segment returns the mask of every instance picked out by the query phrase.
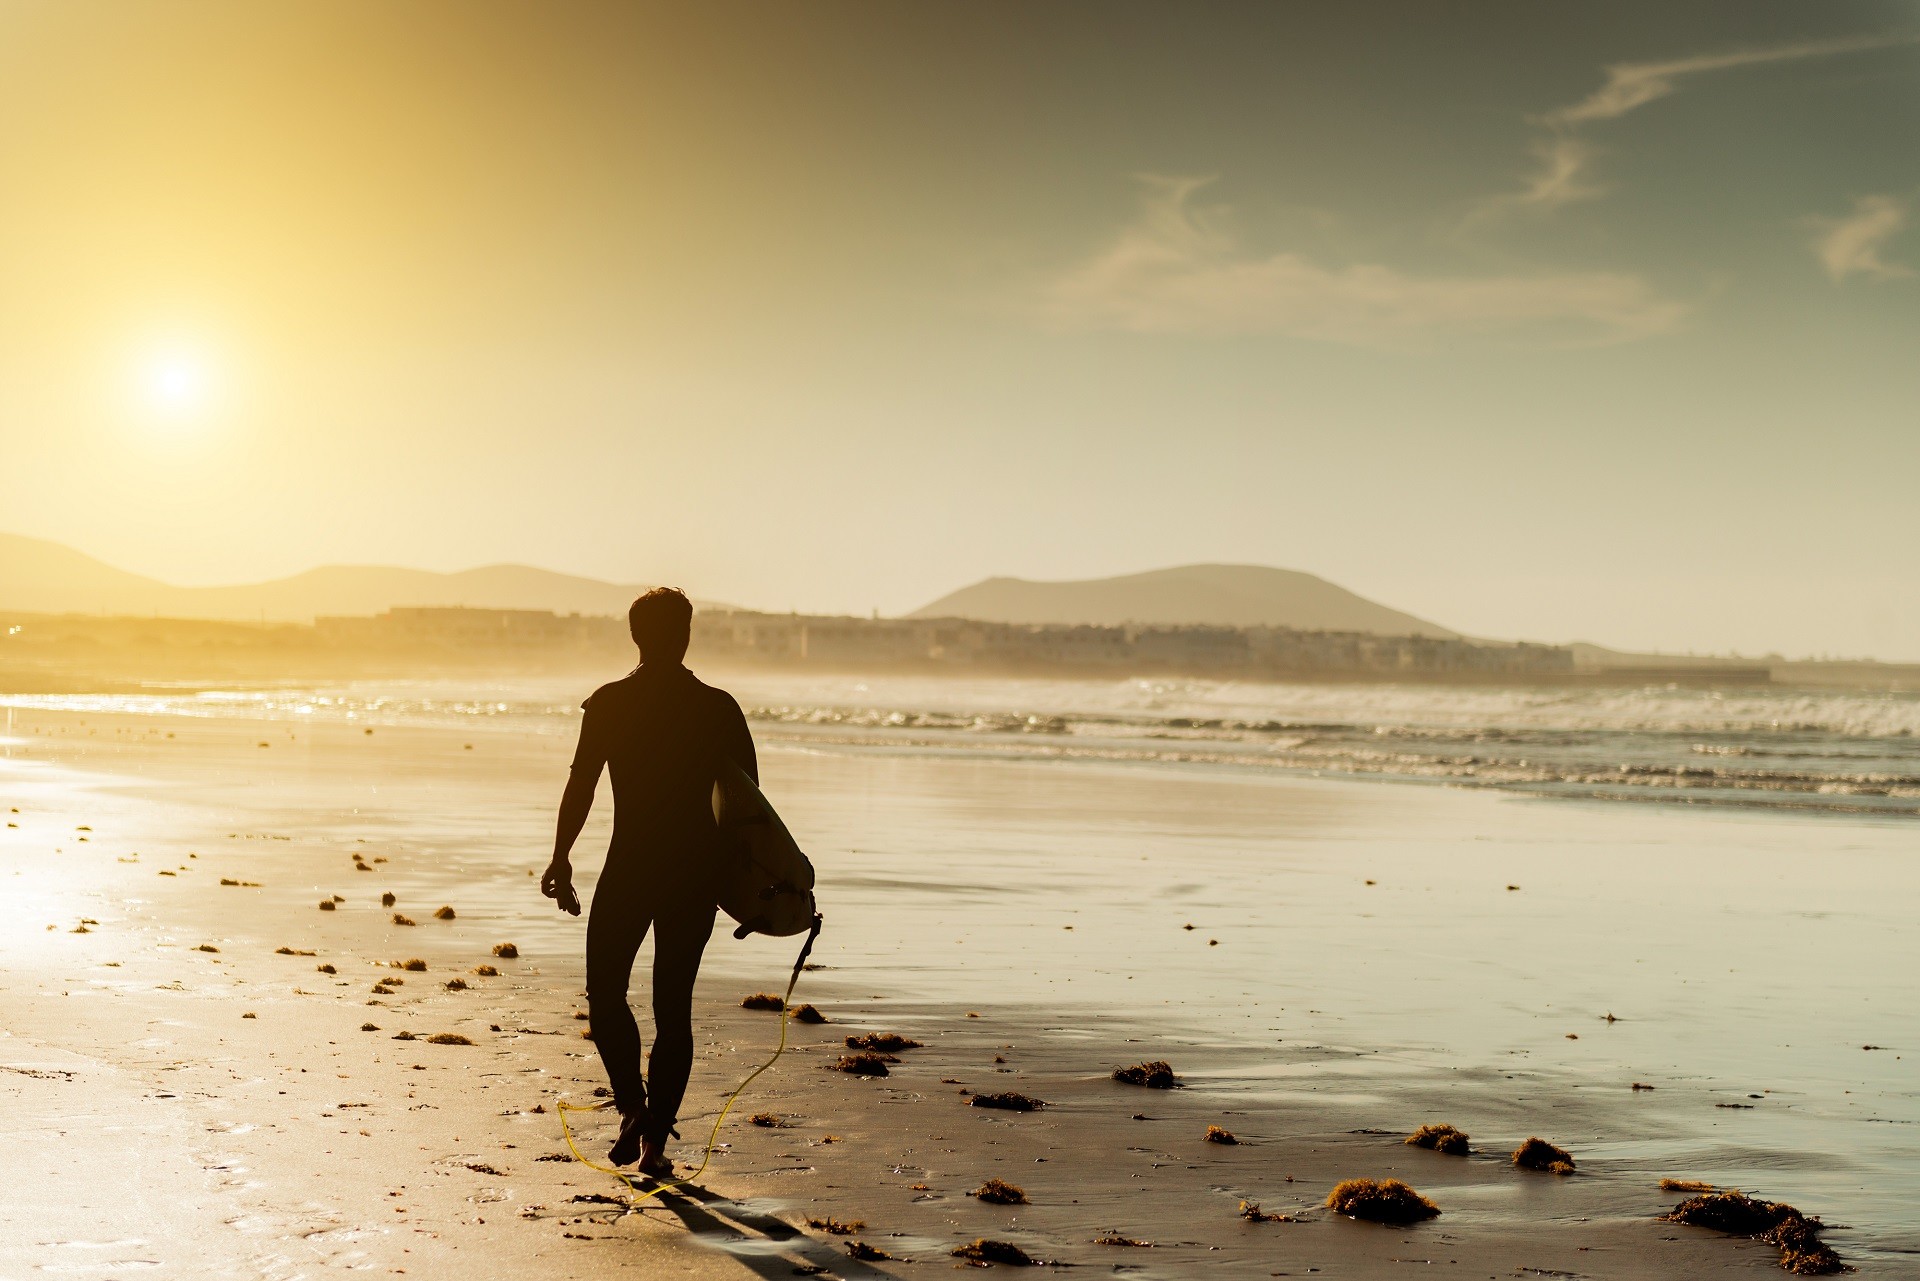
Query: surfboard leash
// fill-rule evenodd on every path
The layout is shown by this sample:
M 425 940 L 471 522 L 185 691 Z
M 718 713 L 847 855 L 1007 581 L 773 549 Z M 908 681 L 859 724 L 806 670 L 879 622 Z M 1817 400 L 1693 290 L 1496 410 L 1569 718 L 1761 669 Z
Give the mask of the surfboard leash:
M 792 996 L 806 961 L 822 929 L 823 917 L 816 912 L 806 938 L 795 960 L 782 1002 L 782 1017 L 778 1045 L 771 1057 L 752 1071 L 730 1094 L 714 1121 L 701 1161 L 696 1169 L 686 1176 L 657 1182 L 643 1191 L 634 1180 L 639 1177 L 614 1166 L 598 1163 L 583 1155 L 576 1143 L 567 1118 L 568 1113 L 604 1110 L 615 1105 L 611 1098 L 589 1105 L 576 1105 L 560 1099 L 556 1105 L 566 1145 L 575 1160 L 586 1167 L 618 1178 L 633 1196 L 630 1210 L 640 1202 L 675 1188 L 692 1184 L 704 1173 L 716 1148 L 718 1135 L 726 1118 L 739 1097 L 757 1077 L 773 1066 L 787 1048 Z

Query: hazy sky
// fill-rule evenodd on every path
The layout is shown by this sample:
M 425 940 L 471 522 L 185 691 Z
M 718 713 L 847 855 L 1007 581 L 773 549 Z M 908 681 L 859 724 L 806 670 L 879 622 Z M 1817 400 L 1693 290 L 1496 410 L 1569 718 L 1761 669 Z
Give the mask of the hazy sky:
M 118 565 L 183 583 L 241 582 L 344 560 L 454 569 L 510 559 L 776 609 L 903 611 L 985 574 L 1078 578 L 1205 560 L 1297 567 L 1468 633 L 1681 649 L 1920 655 L 1920 16 L 1909 3 L 1009 4 L 215 4 L 0 0 L 0 529 L 61 540 Z

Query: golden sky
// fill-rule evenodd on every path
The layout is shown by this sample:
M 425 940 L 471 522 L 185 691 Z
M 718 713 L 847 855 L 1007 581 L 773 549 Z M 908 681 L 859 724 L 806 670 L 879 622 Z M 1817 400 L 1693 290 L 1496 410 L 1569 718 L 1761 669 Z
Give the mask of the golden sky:
M 903 611 L 986 574 L 1076 578 L 1203 560 L 1297 567 L 1468 633 L 1655 647 L 1920 656 L 1913 477 L 1920 474 L 1920 241 L 1907 226 L 1920 189 L 1920 23 L 1899 3 L 1707 6 L 950 4 L 0 3 L 0 529 L 60 540 L 120 566 L 183 583 L 243 582 L 343 560 L 453 569 L 511 560 L 774 608 Z

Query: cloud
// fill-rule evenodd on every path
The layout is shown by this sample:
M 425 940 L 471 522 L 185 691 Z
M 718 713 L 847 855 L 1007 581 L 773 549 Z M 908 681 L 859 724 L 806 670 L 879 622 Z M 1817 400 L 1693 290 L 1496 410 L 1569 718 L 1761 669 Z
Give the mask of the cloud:
M 1606 83 L 1582 100 L 1534 118 L 1550 132 L 1532 147 L 1540 163 L 1521 191 L 1502 195 L 1490 202 L 1487 211 L 1515 207 L 1550 209 L 1603 194 L 1605 189 L 1584 179 L 1595 152 L 1573 135 L 1591 124 L 1615 120 L 1643 106 L 1676 93 L 1682 81 L 1703 74 L 1751 66 L 1823 58 L 1915 43 L 1916 37 L 1883 35 L 1808 42 L 1651 62 L 1621 63 L 1606 67 Z
M 1871 195 L 1856 199 L 1852 214 L 1838 219 L 1814 219 L 1819 232 L 1813 242 L 1813 250 L 1834 282 L 1839 282 L 1854 274 L 1882 280 L 1913 276 L 1914 270 L 1904 265 L 1884 261 L 1880 254 L 1889 241 L 1907 227 L 1909 202 L 1890 195 Z
M 1605 190 L 1583 179 L 1593 154 L 1592 148 L 1576 138 L 1560 135 L 1538 141 L 1533 149 L 1541 164 L 1522 191 L 1506 198 L 1511 202 L 1549 209 L 1577 201 L 1598 198 Z
M 1572 127 L 1596 121 L 1616 119 L 1646 104 L 1677 92 L 1679 80 L 1698 74 L 1747 66 L 1826 57 L 1865 51 L 1914 42 L 1911 36 L 1870 36 L 1800 43 L 1655 62 L 1615 64 L 1606 68 L 1608 82 L 1580 102 L 1546 115 L 1541 122 L 1561 127 Z
M 1415 276 L 1381 264 L 1322 265 L 1292 251 L 1260 256 L 1245 251 L 1208 210 L 1194 208 L 1191 196 L 1211 179 L 1148 177 L 1143 216 L 1104 252 L 1049 285 L 1043 304 L 1049 319 L 1066 328 L 1223 335 L 1275 334 L 1367 346 L 1386 346 L 1440 336 L 1524 332 L 1534 336 L 1591 341 L 1628 341 L 1669 331 L 1681 322 L 1687 310 L 1633 275 L 1602 272 L 1554 272 L 1481 276 Z

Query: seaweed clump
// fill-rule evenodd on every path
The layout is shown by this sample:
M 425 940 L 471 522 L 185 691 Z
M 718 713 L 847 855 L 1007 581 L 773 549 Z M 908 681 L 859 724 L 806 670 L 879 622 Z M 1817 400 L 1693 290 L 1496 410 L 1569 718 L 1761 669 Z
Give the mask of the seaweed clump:
M 756 1127 L 767 1128 L 790 1128 L 790 1124 L 780 1115 L 768 1112 L 753 1114 L 750 1118 L 750 1123 Z
M 1239 1203 L 1238 1216 L 1250 1222 L 1297 1222 L 1293 1217 L 1282 1213 L 1264 1211 L 1258 1202 L 1244 1199 Z
M 1022 1188 L 996 1178 L 990 1178 L 972 1193 L 975 1198 L 988 1204 L 1005 1205 L 1022 1205 L 1029 1204 L 1028 1199 Z
M 881 1249 L 862 1240 L 854 1240 L 846 1243 L 848 1254 L 854 1259 L 864 1261 L 892 1261 L 895 1257 Z
M 1562 1175 L 1572 1175 L 1575 1171 L 1575 1164 L 1571 1155 L 1564 1150 L 1538 1137 L 1530 1137 L 1512 1153 L 1511 1160 L 1516 1167 Z
M 785 1008 L 785 1002 L 779 995 L 770 993 L 757 993 L 745 997 L 740 1004 L 743 1009 L 782 1012 Z
M 990 1266 L 994 1264 L 1002 1264 L 1010 1266 L 1039 1266 L 1044 1262 L 1035 1259 L 1014 1243 L 982 1238 L 957 1248 L 951 1254 L 976 1266 Z
M 504 959 L 517 959 L 519 955 L 517 947 L 514 943 L 503 943 L 494 945 L 492 952 L 494 956 Z
M 840 1056 L 830 1067 L 839 1071 L 861 1076 L 880 1077 L 888 1076 L 887 1057 L 879 1054 L 867 1052 Z
M 817 1025 L 829 1022 L 826 1016 L 810 1003 L 804 1003 L 791 1009 L 791 1016 L 794 1020 L 804 1024 Z
M 1780 1250 L 1780 1267 L 1795 1275 L 1830 1275 L 1854 1270 L 1818 1238 L 1825 1225 L 1816 1217 L 1806 1215 L 1791 1205 L 1752 1198 L 1733 1190 L 1695 1196 L 1677 1205 L 1662 1221 L 1705 1227 L 1735 1235 L 1757 1239 Z
M 832 1235 L 851 1235 L 864 1229 L 866 1225 L 863 1221 L 841 1221 L 829 1216 L 824 1218 L 807 1217 L 806 1224 L 811 1228 L 824 1231 Z
M 1659 1185 L 1661 1191 L 1676 1192 L 1708 1193 L 1716 1191 L 1715 1185 L 1704 1181 L 1668 1178 L 1662 1178 Z
M 1216 1125 L 1208 1125 L 1203 1137 L 1206 1142 L 1228 1145 L 1236 1145 L 1240 1142 L 1231 1131 Z
M 850 1035 L 845 1038 L 845 1044 L 850 1049 L 860 1049 L 891 1053 L 908 1049 L 921 1048 L 922 1043 L 899 1034 L 889 1033 L 870 1033 L 858 1036 Z
M 1169 1063 L 1157 1060 L 1114 1069 L 1112 1079 L 1124 1083 L 1157 1089 L 1171 1089 L 1178 1083 Z
M 1440 1215 L 1440 1210 L 1431 1201 L 1401 1181 L 1392 1179 L 1377 1181 L 1363 1178 L 1343 1181 L 1330 1192 L 1324 1204 L 1338 1213 L 1354 1218 L 1395 1225 L 1409 1224 Z
M 443 1045 L 469 1046 L 473 1044 L 471 1039 L 461 1034 L 448 1032 L 442 1032 L 430 1035 L 426 1039 L 430 1044 Z
M 1407 1144 L 1424 1148 L 1448 1155 L 1467 1156 L 1470 1151 L 1469 1136 L 1448 1124 L 1425 1124 L 1405 1140 Z
M 1006 1092 L 973 1095 L 969 1100 L 970 1106 L 983 1108 L 1021 1112 L 1030 1112 L 1048 1107 L 1047 1101 L 1008 1090 Z

